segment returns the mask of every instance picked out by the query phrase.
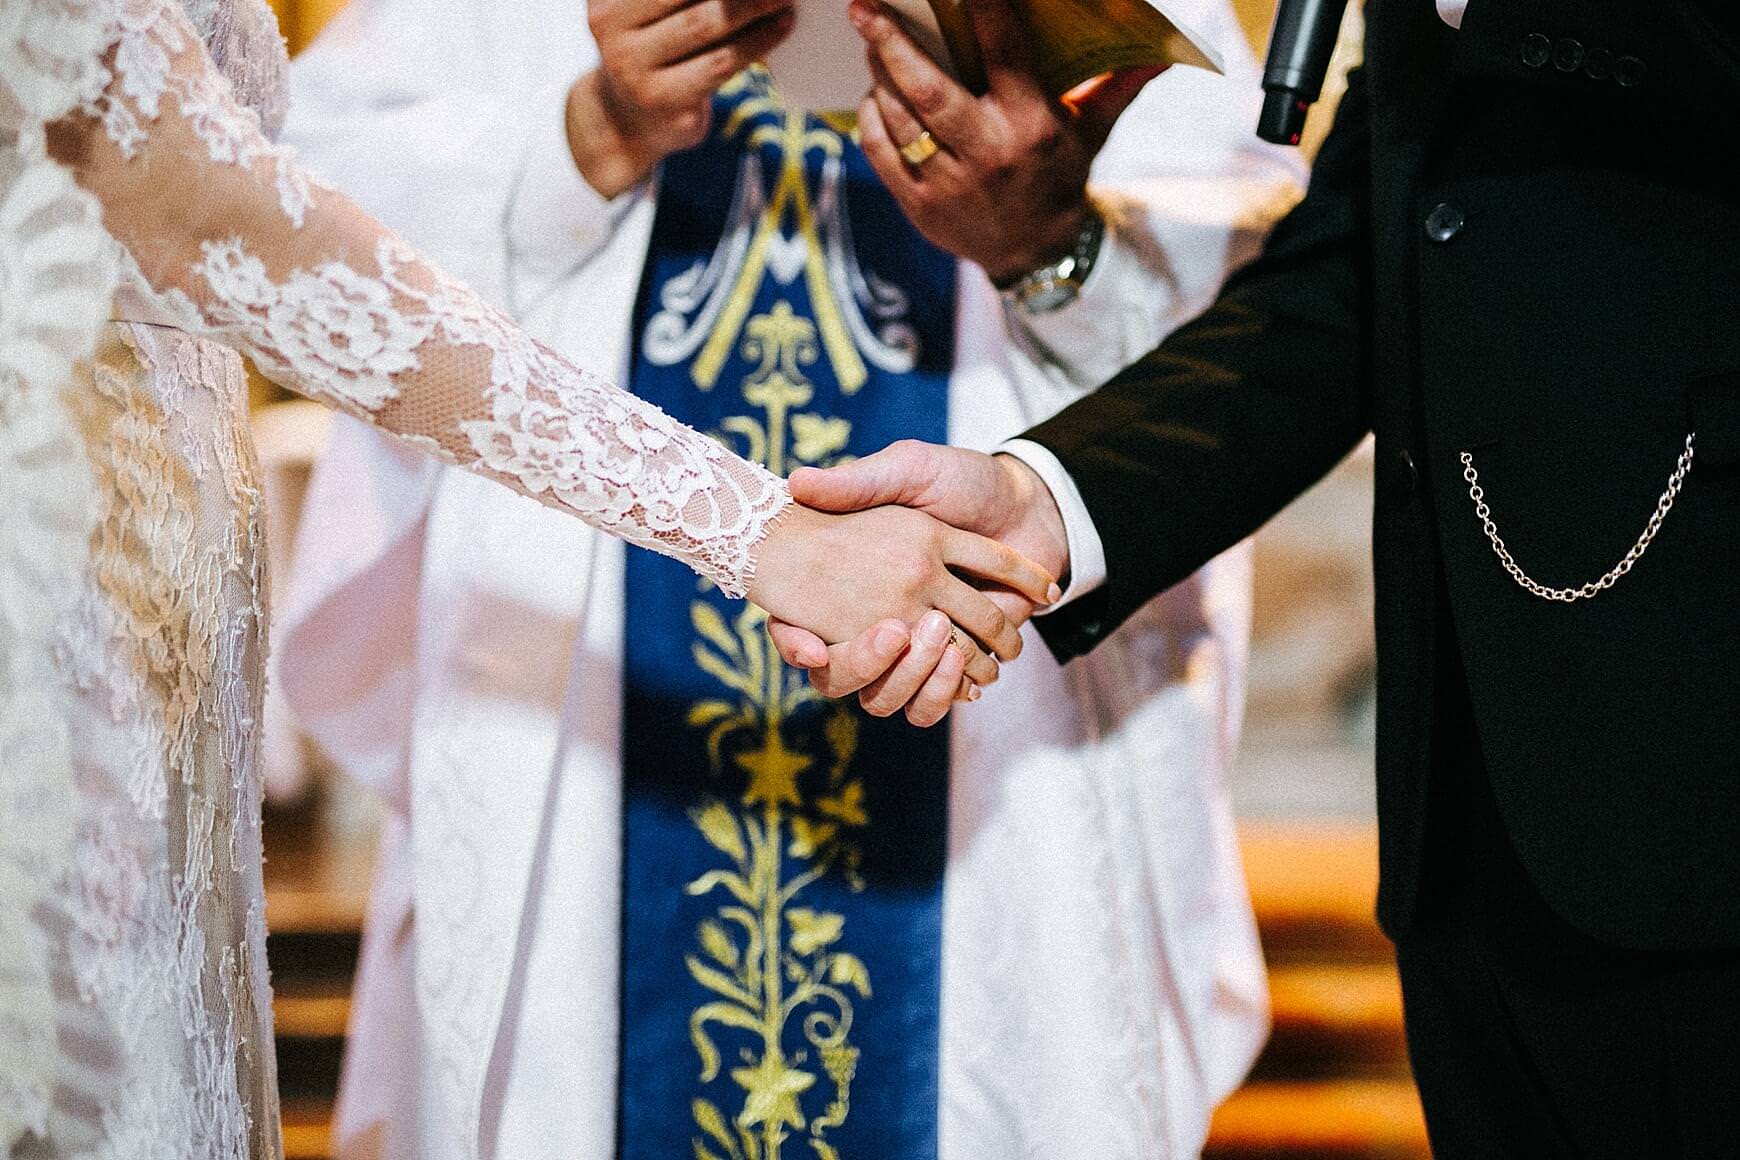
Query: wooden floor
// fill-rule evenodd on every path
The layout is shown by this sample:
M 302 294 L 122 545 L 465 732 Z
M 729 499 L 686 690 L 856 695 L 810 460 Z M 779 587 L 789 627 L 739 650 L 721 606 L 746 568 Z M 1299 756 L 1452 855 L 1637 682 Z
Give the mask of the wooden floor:
M 1275 1030 L 1249 1081 L 1216 1114 L 1207 1154 L 1208 1160 L 1421 1160 L 1429 1155 L 1403 1043 L 1400 995 L 1389 947 L 1371 918 L 1376 869 L 1375 836 L 1364 825 L 1290 822 L 1243 826 L 1240 835 L 1270 970 Z M 293 815 L 268 819 L 268 908 L 286 1148 L 290 1160 L 328 1160 L 328 1124 L 349 1007 L 349 990 L 371 867 L 371 853 L 362 842 L 335 840 L 309 818 Z
M 1270 973 L 1273 1032 L 1247 1083 L 1215 1115 L 1207 1154 L 1213 1160 L 1419 1160 L 1429 1156 L 1419 1104 L 1410 1077 L 1403 1034 L 1401 996 L 1390 945 L 1375 924 L 1376 841 L 1374 828 L 1362 824 L 1289 822 L 1241 825 L 1240 840 Z

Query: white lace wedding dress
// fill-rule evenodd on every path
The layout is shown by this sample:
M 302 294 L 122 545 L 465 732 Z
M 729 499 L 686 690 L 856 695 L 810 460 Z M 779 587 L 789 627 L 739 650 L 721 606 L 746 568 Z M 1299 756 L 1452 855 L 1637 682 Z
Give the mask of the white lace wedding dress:
M 261 696 L 264 586 L 259 484 L 247 433 L 241 351 L 280 383 L 380 424 L 422 447 L 639 544 L 677 556 L 736 595 L 746 587 L 753 546 L 789 499 L 781 481 L 543 349 L 269 144 L 283 96 L 283 44 L 264 0 L 0 0 L 0 1155 L 148 1160 L 273 1157 L 280 1153 L 264 943 L 256 748 Z

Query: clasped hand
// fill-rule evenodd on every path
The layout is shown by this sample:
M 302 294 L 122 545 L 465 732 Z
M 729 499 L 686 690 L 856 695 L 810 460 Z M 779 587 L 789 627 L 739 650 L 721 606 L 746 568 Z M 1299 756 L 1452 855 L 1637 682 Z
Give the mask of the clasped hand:
M 1032 470 L 1014 458 L 904 440 L 873 456 L 830 469 L 801 468 L 791 479 L 792 494 L 803 506 L 786 516 L 762 544 L 751 598 L 773 615 L 769 630 L 786 663 L 809 670 L 816 689 L 831 698 L 857 693 L 867 712 L 884 717 L 904 709 L 909 720 L 924 727 L 943 720 L 959 693 L 964 677 L 981 686 L 997 680 L 996 658 L 1012 659 L 1020 653 L 1019 625 L 1061 596 L 1052 579 L 1065 573 L 1069 556 L 1062 518 L 1048 489 Z M 950 619 L 992 650 L 994 659 L 965 642 L 950 644 Z M 971 575 L 983 586 L 977 588 L 949 572 L 952 568 Z M 863 619 L 871 612 L 886 617 L 866 626 Z

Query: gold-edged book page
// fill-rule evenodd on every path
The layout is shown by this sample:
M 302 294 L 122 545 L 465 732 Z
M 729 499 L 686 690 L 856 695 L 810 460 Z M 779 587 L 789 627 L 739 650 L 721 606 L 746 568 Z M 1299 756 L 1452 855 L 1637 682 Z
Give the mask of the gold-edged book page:
M 1043 87 L 1054 98 L 1095 77 L 1127 69 L 1181 64 L 1222 72 L 1219 54 L 1200 37 L 1178 25 L 1149 0 L 1013 0 L 1031 33 L 1033 58 Z M 983 66 L 964 0 L 928 0 L 959 77 L 976 92 L 985 89 Z

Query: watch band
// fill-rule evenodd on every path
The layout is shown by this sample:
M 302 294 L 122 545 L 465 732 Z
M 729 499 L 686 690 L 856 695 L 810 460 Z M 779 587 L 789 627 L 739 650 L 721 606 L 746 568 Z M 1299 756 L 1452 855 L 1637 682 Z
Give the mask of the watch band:
M 1106 221 L 1098 209 L 1090 205 L 1081 230 L 1070 252 L 1058 261 L 1027 274 L 1017 280 L 1003 292 L 1029 315 L 1053 311 L 1075 301 L 1098 259 L 1105 235 Z

